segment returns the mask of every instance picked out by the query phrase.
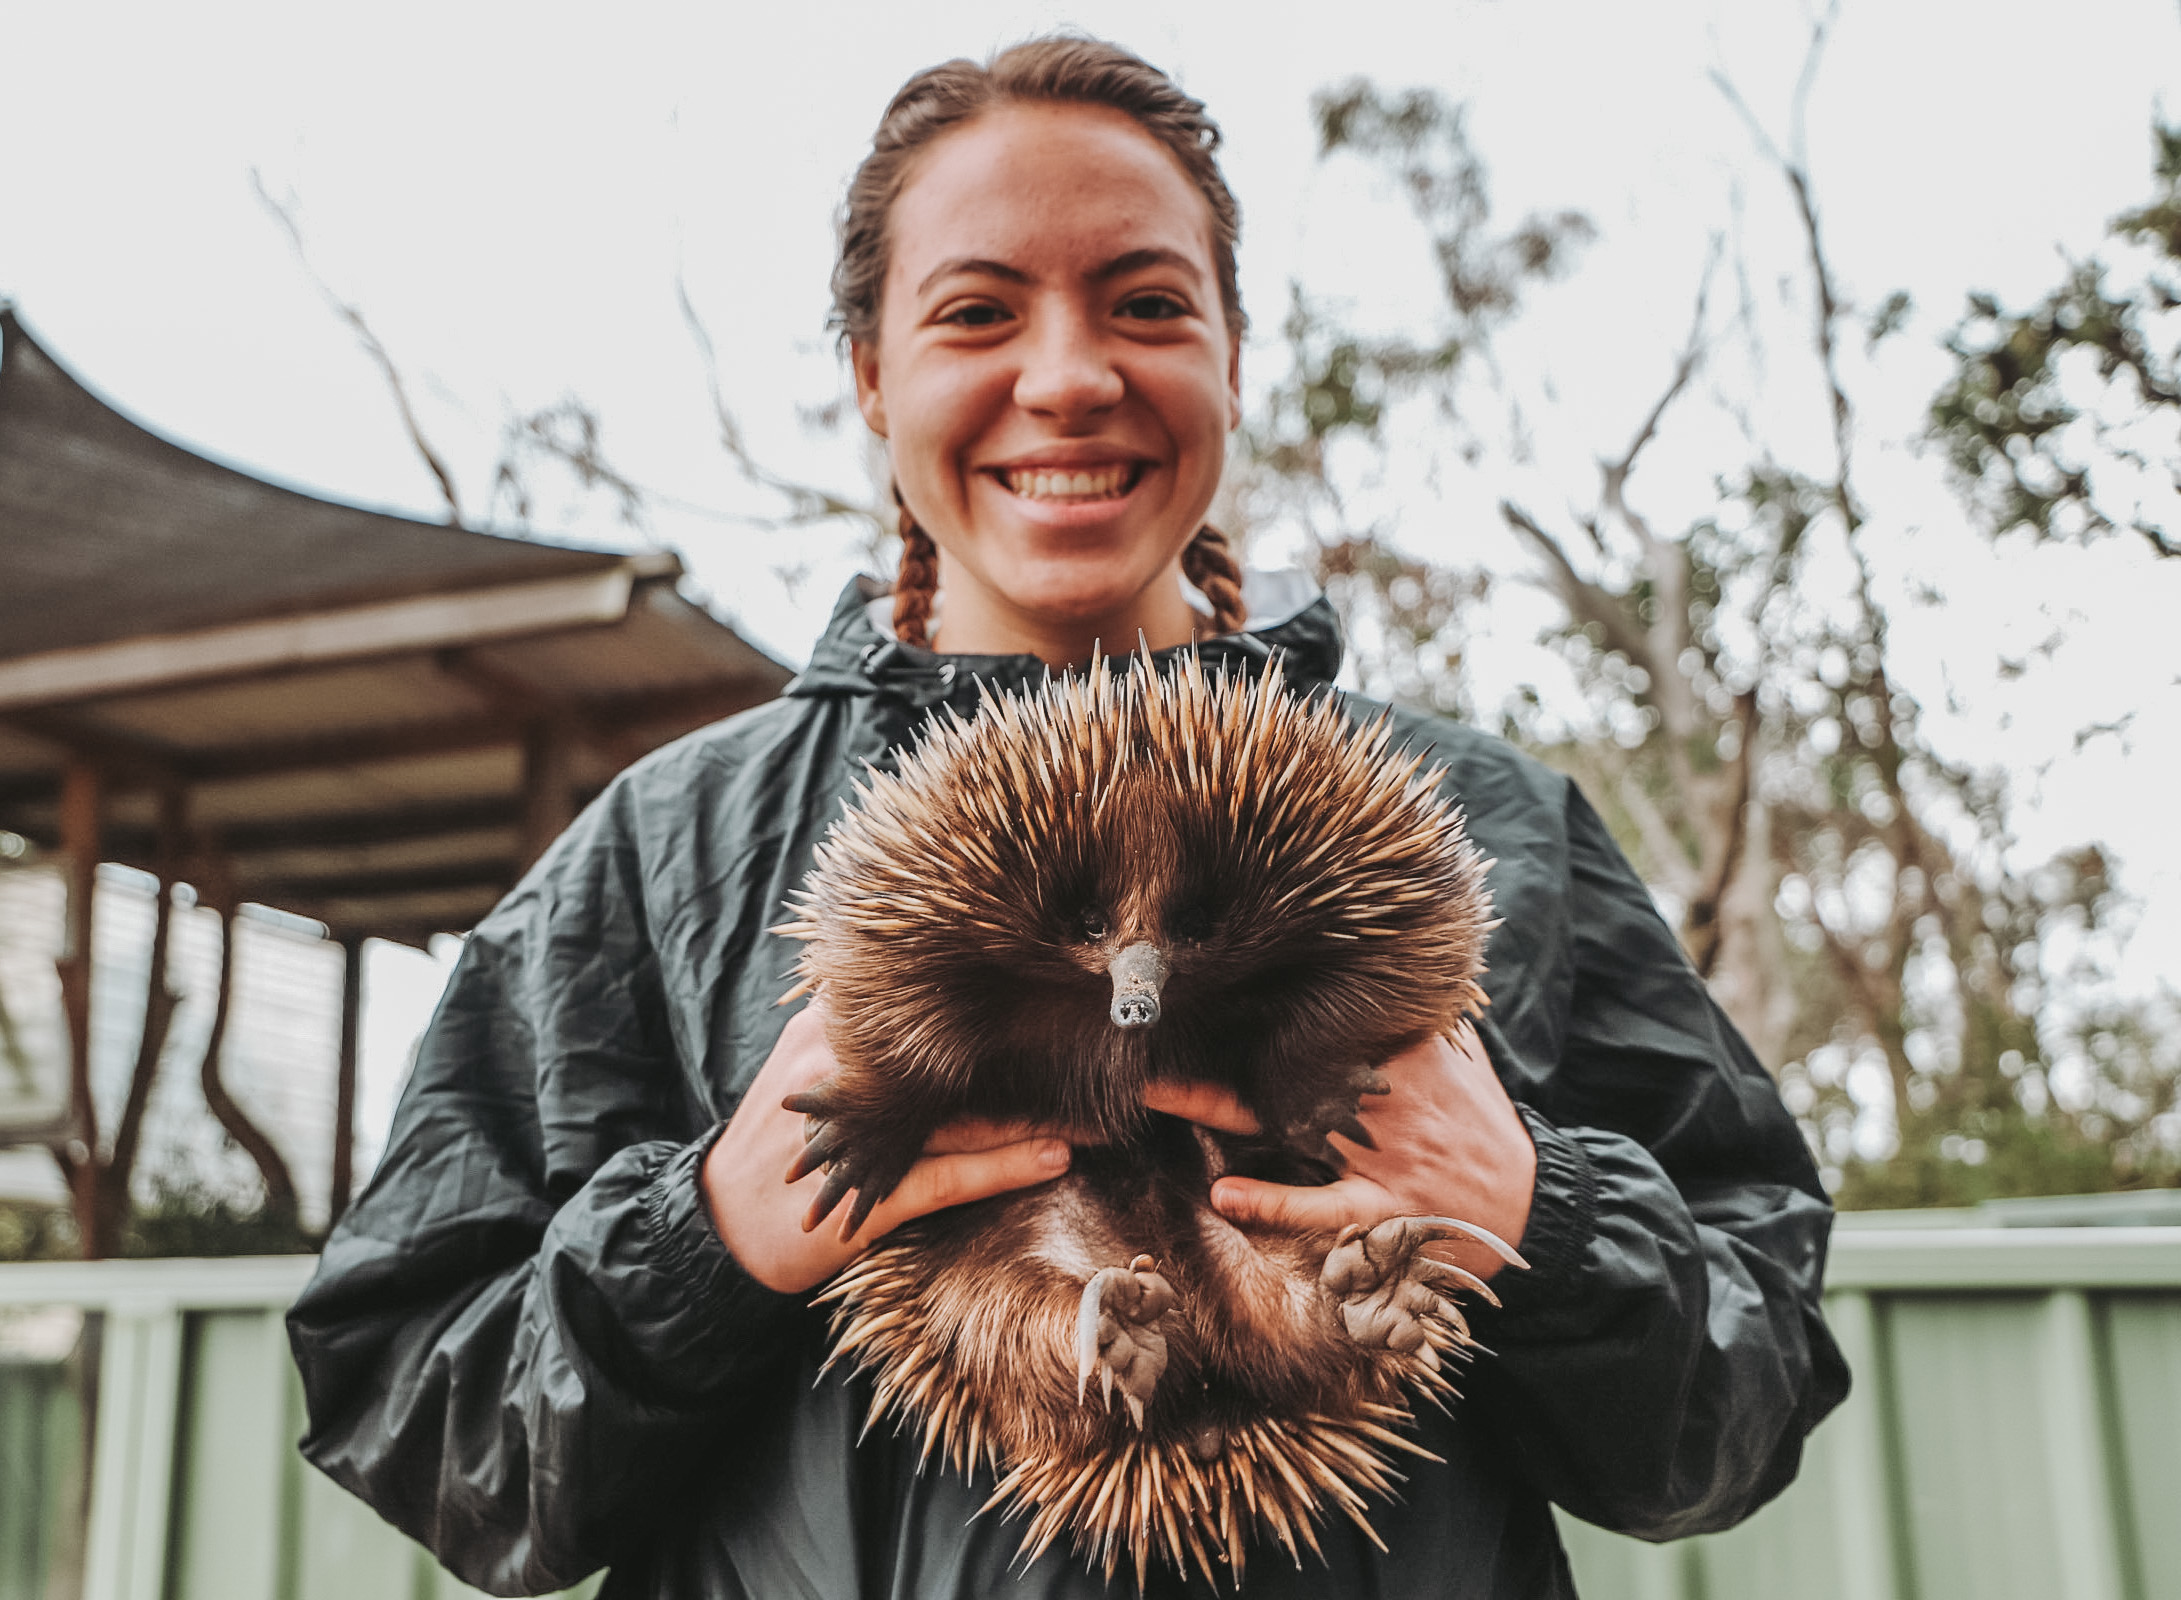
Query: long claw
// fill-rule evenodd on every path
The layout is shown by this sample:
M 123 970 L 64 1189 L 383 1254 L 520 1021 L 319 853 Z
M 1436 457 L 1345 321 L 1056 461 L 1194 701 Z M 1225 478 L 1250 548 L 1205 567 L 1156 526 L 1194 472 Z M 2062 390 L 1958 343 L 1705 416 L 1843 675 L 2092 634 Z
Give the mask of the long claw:
M 846 1170 L 836 1167 L 831 1171 L 803 1221 L 803 1231 L 812 1232 L 830 1216 L 853 1185 L 853 1178 Z
M 1449 1281 L 1456 1287 L 1475 1293 L 1497 1309 L 1502 1304 L 1486 1281 L 1458 1266 L 1429 1257 L 1419 1257 L 1415 1267 L 1418 1273 L 1436 1286 L 1444 1288 Z
M 1376 1150 L 1377 1146 L 1373 1137 L 1357 1115 L 1351 1114 L 1334 1123 L 1330 1131 L 1338 1133 L 1355 1143 L 1369 1149 Z
M 791 1184 L 831 1162 L 846 1141 L 838 1130 L 827 1124 L 820 1124 L 811 1134 L 802 1150 L 788 1172 L 786 1181 Z
M 844 1225 L 843 1238 L 848 1238 L 859 1232 L 882 1197 L 882 1193 L 874 1186 L 867 1184 L 857 1190 L 856 1197 Z
M 1407 1219 L 1426 1228 L 1430 1239 L 1466 1238 L 1485 1245 L 1509 1265 L 1527 1271 L 1528 1263 L 1514 1248 L 1490 1232 L 1476 1225 L 1445 1217 L 1432 1216 Z

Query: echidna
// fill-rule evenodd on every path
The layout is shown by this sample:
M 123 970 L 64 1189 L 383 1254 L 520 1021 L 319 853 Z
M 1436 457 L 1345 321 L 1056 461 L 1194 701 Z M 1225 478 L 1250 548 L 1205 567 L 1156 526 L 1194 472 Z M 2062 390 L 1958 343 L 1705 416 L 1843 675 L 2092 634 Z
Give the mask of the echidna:
M 938 1127 L 969 1115 L 1066 1127 L 1079 1149 L 1069 1174 L 1047 1185 L 936 1214 L 895 1232 L 834 1281 L 836 1353 L 873 1374 L 872 1420 L 892 1413 L 959 1471 L 988 1465 L 1000 1481 L 989 1505 L 1029 1512 L 1026 1561 L 1064 1532 L 1110 1577 L 1125 1551 L 1142 1586 L 1149 1557 L 1240 1577 L 1253 1534 L 1317 1548 L 1315 1523 L 1333 1505 L 1370 1533 L 1366 1496 L 1390 1493 L 1410 1386 L 1441 1402 L 1469 1331 L 1450 1294 L 1485 1285 L 1420 1248 L 1458 1234 L 1499 1242 L 1449 1219 L 1408 1217 L 1332 1235 L 1234 1226 L 1209 1206 L 1210 1184 L 1226 1172 L 1306 1184 L 1338 1174 L 1332 1130 L 1368 1145 L 1358 1096 L 1386 1090 L 1374 1066 L 1422 1038 L 1459 1029 L 1475 1007 L 1489 912 L 1482 862 L 1422 758 L 1393 753 L 1383 720 L 1359 727 L 1332 698 L 1291 696 L 1275 666 L 1258 679 L 1206 674 L 1192 658 L 1171 672 L 1092 670 L 936 723 L 892 777 L 875 773 L 823 845 L 785 931 L 807 941 L 798 973 L 821 993 L 839 1072 L 787 1104 L 811 1119 L 799 1173 L 829 1167 L 816 1215 L 849 1198 L 855 1223 L 895 1187 Z M 1144 1110 L 1142 1094 L 1153 1080 L 1205 1081 L 1235 1090 L 1266 1132 L 1237 1138 Z

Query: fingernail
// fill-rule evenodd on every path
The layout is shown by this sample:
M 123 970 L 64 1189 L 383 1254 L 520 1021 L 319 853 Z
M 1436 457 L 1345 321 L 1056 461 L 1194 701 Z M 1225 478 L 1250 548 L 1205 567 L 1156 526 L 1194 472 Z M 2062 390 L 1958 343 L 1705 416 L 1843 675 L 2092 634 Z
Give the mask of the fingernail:
M 1046 1142 L 1038 1151 L 1037 1162 L 1041 1169 L 1058 1173 L 1069 1165 L 1071 1154 L 1070 1146 L 1064 1141 L 1055 1140 Z

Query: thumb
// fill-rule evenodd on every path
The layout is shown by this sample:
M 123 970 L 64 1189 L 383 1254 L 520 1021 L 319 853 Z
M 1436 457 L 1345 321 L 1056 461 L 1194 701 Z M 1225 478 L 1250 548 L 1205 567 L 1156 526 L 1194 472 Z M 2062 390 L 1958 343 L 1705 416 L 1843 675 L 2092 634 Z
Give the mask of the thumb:
M 1214 1184 L 1211 1197 L 1214 1208 L 1229 1221 L 1300 1230 L 1335 1230 L 1354 1220 L 1362 1220 L 1355 1196 L 1344 1181 L 1321 1187 L 1297 1187 L 1238 1177 L 1223 1177 Z

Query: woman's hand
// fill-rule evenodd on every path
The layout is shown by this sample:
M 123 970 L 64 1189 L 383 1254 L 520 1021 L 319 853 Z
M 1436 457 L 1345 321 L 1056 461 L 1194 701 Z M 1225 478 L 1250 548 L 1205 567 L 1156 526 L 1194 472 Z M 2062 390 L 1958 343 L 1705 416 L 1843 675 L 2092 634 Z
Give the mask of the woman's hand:
M 1331 1231 L 1354 1221 L 1372 1225 L 1397 1215 L 1440 1215 L 1471 1223 L 1518 1247 L 1526 1228 L 1535 1183 L 1536 1147 L 1472 1030 L 1465 1028 L 1453 1043 L 1436 1037 L 1403 1052 L 1382 1065 L 1391 1093 L 1363 1096 L 1361 1118 L 1377 1146 L 1373 1150 L 1336 1135 L 1346 1175 L 1324 1187 L 1296 1187 L 1237 1177 L 1220 1178 L 1212 1189 L 1212 1205 L 1232 1222 Z M 1229 1091 L 1206 1085 L 1159 1084 L 1144 1096 L 1147 1106 L 1230 1134 L 1258 1131 L 1255 1119 Z M 1434 1252 L 1486 1279 L 1504 1263 L 1489 1247 L 1465 1241 L 1433 1248 Z
M 804 1220 L 825 1177 L 821 1170 L 789 1184 L 785 1176 L 805 1146 L 805 1117 L 782 1108 L 781 1100 L 827 1077 L 837 1067 L 815 1002 L 789 1021 L 771 1055 L 704 1163 L 701 1180 L 708 1209 L 718 1234 L 739 1263 L 758 1281 L 779 1292 L 799 1293 L 823 1282 L 893 1228 L 930 1212 L 1050 1180 L 1067 1170 L 1071 1149 L 1065 1140 L 1019 1126 L 966 1121 L 940 1130 L 891 1196 L 877 1206 L 860 1230 L 848 1237 L 827 1226 L 806 1233 Z

